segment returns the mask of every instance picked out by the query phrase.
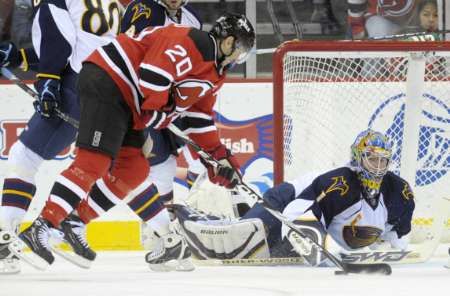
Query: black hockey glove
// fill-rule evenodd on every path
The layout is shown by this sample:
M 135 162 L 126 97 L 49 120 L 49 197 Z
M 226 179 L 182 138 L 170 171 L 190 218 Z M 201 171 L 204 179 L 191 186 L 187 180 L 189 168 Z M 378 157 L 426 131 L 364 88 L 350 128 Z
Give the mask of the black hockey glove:
M 10 67 L 14 68 L 19 66 L 22 62 L 22 57 L 19 51 L 16 46 L 12 43 L 10 42 L 3 42 L 1 43 L 0 44 L 0 68 L 3 67 Z
M 38 99 L 33 104 L 36 111 L 43 116 L 49 118 L 54 115 L 54 111 L 59 105 L 61 100 L 60 91 L 60 82 L 58 79 L 48 78 L 39 78 L 37 82 L 35 83 L 35 87 L 38 93 Z

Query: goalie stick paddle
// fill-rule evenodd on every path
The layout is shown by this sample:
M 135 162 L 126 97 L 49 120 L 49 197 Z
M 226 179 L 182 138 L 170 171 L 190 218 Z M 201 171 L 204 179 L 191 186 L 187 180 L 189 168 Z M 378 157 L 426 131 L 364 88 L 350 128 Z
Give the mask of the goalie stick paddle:
M 365 264 L 359 264 L 345 263 L 343 262 L 332 254 L 322 246 L 304 234 L 293 222 L 289 220 L 278 211 L 265 204 L 263 198 L 250 187 L 241 179 L 237 185 L 238 189 L 244 192 L 256 202 L 260 204 L 276 218 L 299 235 L 301 237 L 308 240 L 326 256 L 330 260 L 341 270 L 335 272 L 336 275 L 340 275 L 352 273 L 363 274 L 377 274 L 390 275 L 392 272 L 391 266 L 385 263 Z M 216 167 L 220 165 L 218 161 L 194 142 L 187 137 L 180 129 L 173 124 L 169 124 L 168 129 L 180 138 L 185 143 L 193 148 L 202 158 L 213 166 Z
M 38 94 L 25 83 L 16 76 L 9 70 L 6 68 L 1 68 L 1 74 L 9 80 L 11 81 L 23 90 L 33 98 L 38 101 Z M 58 117 L 70 124 L 75 128 L 78 129 L 79 125 L 79 121 L 75 119 L 64 113 L 60 110 L 55 108 L 55 112 Z

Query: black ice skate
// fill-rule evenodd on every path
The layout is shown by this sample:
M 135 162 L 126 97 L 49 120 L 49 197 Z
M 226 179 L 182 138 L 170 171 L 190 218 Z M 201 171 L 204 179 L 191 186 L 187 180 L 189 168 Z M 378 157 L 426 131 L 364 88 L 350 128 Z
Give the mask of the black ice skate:
M 191 252 L 188 247 L 183 237 L 179 233 L 173 232 L 161 237 L 152 251 L 146 254 L 145 259 L 151 270 L 156 271 L 193 271 L 195 268 L 189 258 L 191 256 Z
M 51 233 L 57 236 L 59 231 L 60 238 L 69 245 L 73 252 L 68 252 L 63 250 L 59 248 L 52 244 L 52 249 L 55 253 L 74 264 L 82 268 L 89 268 L 96 257 L 96 253 L 91 249 L 87 242 L 86 237 L 86 226 L 79 217 L 71 213 L 66 219 L 62 221 L 60 229 L 55 230 Z
M 22 253 L 15 254 L 19 257 L 28 263 L 39 269 L 44 269 L 54 262 L 54 257 L 50 250 L 49 241 L 49 222 L 40 217 L 34 221 L 31 226 L 22 232 L 19 236 L 20 240 L 26 244 L 32 251 L 34 255 L 29 262 L 28 255 L 24 257 Z M 11 248 L 9 249 L 14 252 Z

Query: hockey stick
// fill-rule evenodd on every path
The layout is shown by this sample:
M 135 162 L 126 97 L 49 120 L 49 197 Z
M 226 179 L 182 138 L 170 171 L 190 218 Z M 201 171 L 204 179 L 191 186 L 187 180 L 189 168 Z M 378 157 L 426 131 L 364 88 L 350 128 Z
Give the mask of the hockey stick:
M 296 265 L 301 266 L 305 266 L 305 260 L 301 257 L 281 257 L 279 258 L 262 258 L 246 259 L 242 258 L 234 259 L 209 259 L 207 260 L 193 259 L 193 263 L 196 265 L 205 266 L 279 266 L 284 265 L 289 266 Z
M 5 67 L 1 68 L 1 74 L 9 80 L 19 87 L 33 98 L 38 101 L 38 94 L 25 83 L 16 76 L 9 70 Z M 79 125 L 79 121 L 71 117 L 67 114 L 56 108 L 55 111 L 56 115 L 61 119 L 72 125 L 74 128 L 78 129 Z
M 359 273 L 376 274 L 390 275 L 392 271 L 390 265 L 385 263 L 367 264 L 357 264 L 345 263 L 343 262 L 332 254 L 322 246 L 304 234 L 293 222 L 289 220 L 278 211 L 265 204 L 263 198 L 244 182 L 241 178 L 236 188 L 244 192 L 256 202 L 260 204 L 276 218 L 281 222 L 298 234 L 302 238 L 307 240 L 319 250 L 341 270 L 334 273 L 337 274 Z M 174 125 L 171 124 L 167 127 L 184 142 L 195 150 L 203 160 L 215 167 L 221 165 L 218 161 L 194 142 L 188 138 L 185 134 Z
M 25 83 L 16 76 L 9 70 L 5 68 L 1 68 L 1 74 L 9 80 L 16 84 L 19 87 L 36 100 L 38 100 L 38 96 L 36 92 L 32 89 Z M 67 114 L 56 108 L 55 112 L 58 117 L 71 125 L 78 130 L 79 127 L 79 121 Z M 143 153 L 146 158 L 148 158 L 152 156 L 151 152 L 153 144 L 151 137 L 147 137 L 147 138 L 142 148 Z
M 368 40 L 384 40 L 397 39 L 406 38 L 410 37 L 427 35 L 432 34 L 445 34 L 450 33 L 450 30 L 438 30 L 440 31 L 429 32 L 425 31 L 421 32 L 410 33 L 398 34 L 382 36 L 370 37 L 366 39 Z

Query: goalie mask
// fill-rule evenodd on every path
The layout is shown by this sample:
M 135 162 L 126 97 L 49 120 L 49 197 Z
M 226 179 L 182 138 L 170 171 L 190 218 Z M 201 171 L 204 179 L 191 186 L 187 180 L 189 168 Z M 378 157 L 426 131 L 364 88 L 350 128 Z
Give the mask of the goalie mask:
M 249 20 L 243 15 L 230 13 L 226 13 L 216 20 L 216 22 L 211 29 L 210 32 L 219 42 L 219 50 L 221 50 L 221 42 L 231 35 L 234 39 L 231 52 L 227 55 L 222 52 L 223 56 L 217 61 L 220 71 L 231 69 L 236 64 L 242 64 L 247 60 L 255 43 L 255 31 Z M 225 65 L 227 58 L 234 54 L 237 55 L 235 59 Z
M 351 166 L 357 170 L 362 185 L 364 198 L 368 201 L 370 205 L 375 206 L 377 203 L 382 180 L 385 174 L 387 173 L 392 155 L 392 147 L 387 137 L 381 133 L 368 129 L 359 134 L 351 147 Z

